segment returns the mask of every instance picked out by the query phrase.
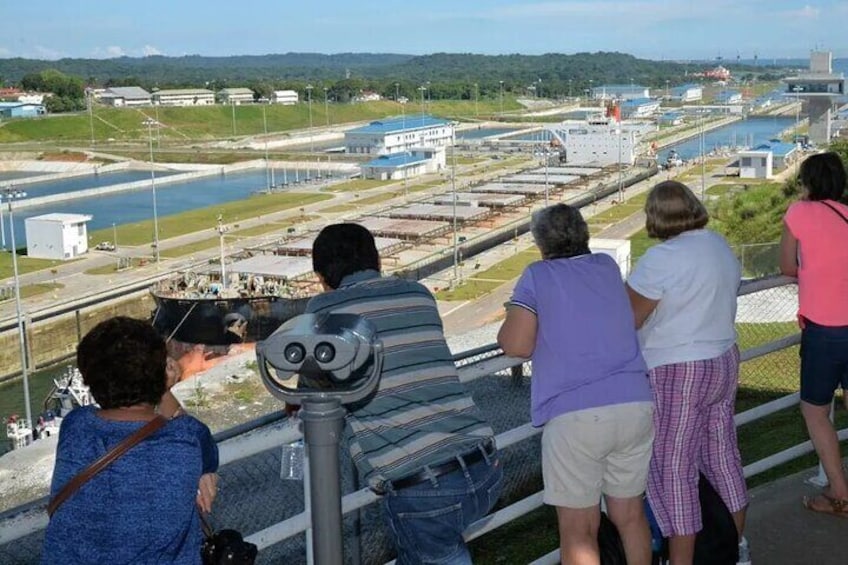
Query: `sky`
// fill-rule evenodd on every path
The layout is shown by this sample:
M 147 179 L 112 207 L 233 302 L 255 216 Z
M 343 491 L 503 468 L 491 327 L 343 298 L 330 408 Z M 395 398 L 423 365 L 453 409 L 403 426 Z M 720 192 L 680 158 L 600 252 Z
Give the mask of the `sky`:
M 15 57 L 54 59 L 66 57 L 105 58 L 162 54 L 172 56 L 193 55 L 220 56 L 299 52 L 335 53 L 346 52 L 425 54 L 438 52 L 495 54 L 518 53 L 527 54 L 617 51 L 657 60 L 754 58 L 806 58 L 811 49 L 829 49 L 838 57 L 848 57 L 848 34 L 844 32 L 848 16 L 848 0 L 585 0 L 563 1 L 507 0 L 256 0 L 245 2 L 215 0 L 19 0 L 5 3 L 0 21 L 0 58 Z

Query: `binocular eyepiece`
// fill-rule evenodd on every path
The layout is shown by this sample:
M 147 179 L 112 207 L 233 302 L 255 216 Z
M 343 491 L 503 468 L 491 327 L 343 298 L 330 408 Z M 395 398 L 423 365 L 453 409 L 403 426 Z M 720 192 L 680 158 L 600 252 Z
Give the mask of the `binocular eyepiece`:
M 351 314 L 304 314 L 291 319 L 281 325 L 271 336 L 255 345 L 260 374 L 266 387 L 275 396 L 289 402 L 296 403 L 308 397 L 339 397 L 343 403 L 352 402 L 365 397 L 376 388 L 382 364 L 382 346 L 377 337 L 374 325 L 362 317 Z

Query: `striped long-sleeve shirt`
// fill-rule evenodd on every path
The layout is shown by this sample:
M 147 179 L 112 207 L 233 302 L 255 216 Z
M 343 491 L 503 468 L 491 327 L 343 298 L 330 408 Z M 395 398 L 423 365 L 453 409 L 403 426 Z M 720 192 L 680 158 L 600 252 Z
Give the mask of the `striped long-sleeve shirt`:
M 385 480 L 395 480 L 421 470 L 423 466 L 438 464 L 470 451 L 494 433 L 459 380 L 445 337 L 434 297 L 424 286 L 416 282 L 380 276 L 379 272 L 370 270 L 356 273 L 344 278 L 338 289 L 315 297 L 308 304 L 306 313 L 344 313 L 360 315 L 374 324 L 384 347 L 384 361 L 378 391 L 371 401 L 347 414 L 347 439 L 351 455 L 362 476 L 371 486 L 378 486 Z

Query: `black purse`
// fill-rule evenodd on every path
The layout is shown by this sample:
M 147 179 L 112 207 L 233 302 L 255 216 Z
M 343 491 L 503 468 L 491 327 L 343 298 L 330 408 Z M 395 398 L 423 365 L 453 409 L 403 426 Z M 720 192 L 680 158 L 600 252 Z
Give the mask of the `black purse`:
M 257 545 L 245 541 L 238 531 L 230 529 L 225 529 L 215 532 L 201 513 L 200 518 L 204 534 L 204 540 L 201 550 L 202 564 L 207 565 L 253 565 L 258 553 Z

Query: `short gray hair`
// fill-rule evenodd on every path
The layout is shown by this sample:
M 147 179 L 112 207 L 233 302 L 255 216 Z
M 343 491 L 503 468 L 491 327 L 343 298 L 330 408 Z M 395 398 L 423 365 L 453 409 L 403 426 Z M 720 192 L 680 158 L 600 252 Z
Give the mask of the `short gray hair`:
M 532 215 L 531 230 L 536 244 L 540 250 L 543 259 L 565 258 L 589 253 L 589 231 L 586 223 L 578 209 L 565 204 L 556 204 L 537 211 Z

